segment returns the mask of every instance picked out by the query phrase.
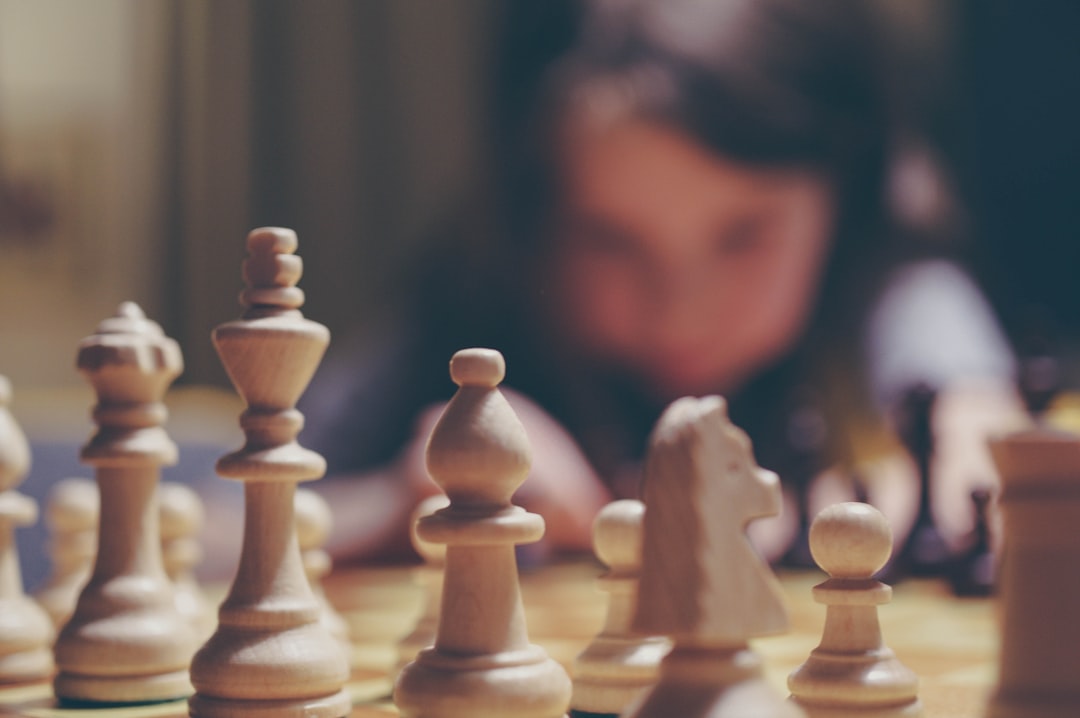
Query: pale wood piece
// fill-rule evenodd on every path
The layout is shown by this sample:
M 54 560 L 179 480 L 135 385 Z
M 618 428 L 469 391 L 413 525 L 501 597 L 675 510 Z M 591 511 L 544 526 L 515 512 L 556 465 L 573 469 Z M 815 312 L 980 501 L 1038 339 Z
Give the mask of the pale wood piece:
M 879 622 L 878 606 L 890 602 L 892 594 L 891 587 L 873 578 L 889 559 L 893 549 L 892 533 L 886 518 L 875 508 L 865 503 L 847 502 L 832 505 L 820 512 L 811 526 L 809 537 L 811 553 L 815 561 L 831 578 L 813 588 L 814 600 L 827 606 L 822 640 L 806 662 L 789 675 L 788 684 L 793 701 L 802 706 L 809 718 L 897 718 L 923 715 L 923 710 L 917 694 L 918 680 L 914 673 L 900 662 L 883 640 Z
M 627 499 L 611 502 L 600 511 L 593 524 L 593 541 L 595 554 L 609 569 L 598 581 L 599 588 L 609 594 L 606 619 L 603 629 L 575 660 L 573 672 L 573 695 L 571 705 L 575 711 L 603 714 L 618 714 L 658 680 L 660 663 L 672 646 L 666 637 L 634 634 L 630 627 L 640 577 L 644 505 L 640 500 Z
M 445 545 L 427 542 L 419 536 L 416 529 L 420 519 L 433 514 L 449 505 L 449 500 L 443 493 L 428 497 L 418 504 L 410 519 L 410 536 L 413 547 L 425 562 L 413 572 L 413 579 L 423 594 L 421 613 L 412 630 L 398 644 L 398 664 L 394 674 L 398 673 L 410 662 L 415 659 L 419 651 L 434 644 L 436 636 L 443 589 L 443 578 L 446 550 Z
M 30 451 L 28 441 L 8 408 L 11 398 L 11 386 L 6 377 L 0 376 L 0 684 L 47 678 L 53 671 L 53 661 L 50 648 L 54 634 L 52 623 L 44 610 L 24 593 L 14 528 L 33 524 L 37 518 L 37 506 L 33 500 L 15 490 L 25 478 L 30 466 Z
M 674 647 L 661 663 L 659 681 L 622 715 L 640 718 L 742 718 L 749 716 L 792 718 L 803 713 L 776 693 L 766 681 L 759 657 L 748 647 L 749 638 L 781 632 L 787 629 L 787 615 L 778 581 L 752 547 L 744 531 L 751 519 L 777 514 L 782 498 L 777 476 L 756 466 L 748 436 L 728 420 L 725 401 L 717 396 L 678 399 L 665 410 L 651 436 L 645 465 L 643 558 L 633 630 L 651 635 L 669 635 Z
M 248 406 L 239 420 L 247 438 L 244 447 L 219 459 L 216 469 L 221 476 L 244 481 L 245 496 L 244 536 L 239 568 L 230 592 L 220 608 L 218 628 L 192 661 L 191 673 L 196 692 L 189 702 L 189 713 L 196 718 L 336 718 L 348 714 L 351 701 L 343 688 L 349 676 L 348 658 L 321 622 L 321 611 L 304 572 L 297 536 L 294 505 L 297 482 L 321 478 L 326 468 L 324 458 L 296 443 L 304 420 L 294 405 L 307 386 L 329 343 L 329 331 L 322 325 L 304 318 L 299 310 L 305 298 L 295 285 L 303 272 L 294 231 L 264 227 L 249 233 L 243 273 L 247 286 L 240 298 L 245 310 L 241 319 L 218 326 L 213 333 L 215 347 L 236 389 Z
M 53 688 L 61 702 L 140 703 L 169 700 L 191 693 L 187 668 L 195 645 L 189 628 L 175 608 L 172 586 L 164 571 L 160 543 L 157 491 L 161 466 L 177 463 L 177 447 L 161 427 L 168 415 L 162 397 L 183 368 L 180 348 L 132 302 L 122 304 L 114 317 L 102 321 L 95 334 L 81 341 L 76 365 L 98 394 L 92 416 L 99 429 L 81 451 L 81 461 L 94 467 L 100 498 L 98 544 L 93 574 L 80 595 L 74 613 L 61 630 L 54 649 L 58 669 Z
M 502 354 L 490 349 L 466 349 L 455 354 L 450 363 L 450 375 L 459 388 L 433 430 L 427 446 L 427 470 L 450 499 L 450 506 L 418 521 L 417 534 L 423 540 L 447 545 L 444 591 L 435 645 L 425 649 L 399 674 L 393 698 L 403 718 L 557 718 L 566 714 L 572 685 L 564 669 L 528 639 L 513 545 L 538 541 L 544 533 L 544 519 L 513 505 L 510 498 L 529 473 L 532 452 L 523 426 L 497 386 L 506 375 Z
M 310 489 L 297 489 L 295 497 L 295 507 L 298 541 L 305 573 L 320 609 L 321 622 L 327 630 L 341 645 L 346 655 L 350 655 L 351 649 L 348 624 L 328 600 L 321 581 L 332 570 L 332 560 L 323 547 L 332 529 L 333 521 L 330 509 L 324 498 Z
M 52 570 L 45 582 L 35 593 L 35 600 L 45 609 L 56 628 L 62 627 L 72 615 L 80 592 L 90 577 L 96 555 L 99 514 L 99 495 L 95 482 L 89 479 L 73 477 L 61 480 L 52 487 L 46 502 L 45 521 L 50 533 L 48 545 Z
M 1002 622 L 997 685 L 985 714 L 990 718 L 1062 718 L 1080 715 L 1080 621 L 1076 620 L 1080 599 L 1080 529 L 1080 436 L 1039 428 L 1002 437 L 989 444 L 1001 478 L 1000 504 L 1003 518 L 1003 547 L 998 586 Z
M 199 536 L 205 520 L 205 512 L 200 498 L 196 492 L 186 485 L 173 482 L 162 482 L 159 495 L 162 553 L 166 572 L 173 584 L 175 603 L 178 611 L 188 622 L 195 635 L 197 643 L 201 645 L 213 632 L 216 625 L 216 611 L 204 594 L 194 577 L 194 567 L 202 560 L 203 554 Z

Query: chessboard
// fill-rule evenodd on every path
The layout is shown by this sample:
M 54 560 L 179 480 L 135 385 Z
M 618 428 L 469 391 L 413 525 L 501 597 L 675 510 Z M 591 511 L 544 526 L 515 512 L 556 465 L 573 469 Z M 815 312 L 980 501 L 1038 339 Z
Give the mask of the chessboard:
M 908 579 L 894 586 L 894 599 L 879 610 L 884 638 L 901 660 L 918 674 L 926 718 L 974 718 L 982 715 L 995 674 L 998 635 L 995 599 L 954 597 L 946 584 L 929 579 Z M 420 609 L 421 595 L 410 567 L 370 567 L 336 571 L 324 581 L 330 599 L 348 621 L 353 643 L 353 674 L 348 687 L 354 702 L 351 718 L 384 718 L 398 715 L 390 698 L 393 668 L 397 660 L 396 641 L 408 632 Z M 606 598 L 594 583 L 603 567 L 590 562 L 575 561 L 522 570 L 522 588 L 531 639 L 567 668 L 602 625 Z M 820 639 L 826 609 L 812 600 L 811 587 L 825 577 L 818 571 L 779 572 L 791 619 L 790 633 L 753 640 L 753 646 L 763 657 L 768 677 L 778 691 L 786 692 L 786 675 L 804 661 Z M 188 715 L 184 701 L 145 706 L 105 708 L 66 708 L 55 705 L 48 682 L 0 689 L 0 718 L 170 718 Z

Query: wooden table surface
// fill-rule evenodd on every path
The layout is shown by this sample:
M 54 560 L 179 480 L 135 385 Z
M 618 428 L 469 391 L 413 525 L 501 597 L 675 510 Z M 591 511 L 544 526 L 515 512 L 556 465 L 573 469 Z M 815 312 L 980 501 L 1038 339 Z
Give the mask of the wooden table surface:
M 894 587 L 894 601 L 879 610 L 885 641 L 920 678 L 920 693 L 928 718 L 980 718 L 996 672 L 997 633 L 994 600 L 953 598 L 943 583 L 909 580 Z M 355 703 L 352 718 L 397 716 L 388 696 L 391 684 L 387 671 L 396 661 L 395 641 L 409 631 L 421 601 L 408 567 L 353 569 L 336 573 L 327 580 L 328 594 L 349 621 L 354 641 L 354 675 L 350 687 Z M 604 595 L 595 589 L 594 580 L 600 569 L 584 562 L 523 572 L 522 582 L 531 639 L 567 666 L 601 626 L 604 614 Z M 810 588 L 824 576 L 818 572 L 781 573 L 781 581 L 788 598 L 792 629 L 788 634 L 755 640 L 752 645 L 763 657 L 770 680 L 785 694 L 786 675 L 802 662 L 819 641 L 825 608 L 812 601 Z M 29 716 L 36 718 L 158 718 L 187 715 L 185 702 L 126 708 L 66 709 L 55 707 L 47 684 L 0 688 L 0 717 Z

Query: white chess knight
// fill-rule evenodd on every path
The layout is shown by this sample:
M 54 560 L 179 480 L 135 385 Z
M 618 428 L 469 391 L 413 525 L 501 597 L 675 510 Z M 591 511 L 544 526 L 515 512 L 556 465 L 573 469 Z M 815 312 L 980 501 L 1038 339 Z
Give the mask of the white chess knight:
M 669 635 L 675 645 L 661 663 L 659 683 L 623 714 L 629 718 L 744 718 L 748 716 L 795 718 L 803 713 L 775 692 L 764 677 L 760 659 L 747 645 L 750 638 L 786 631 L 787 615 L 778 581 L 752 547 L 744 531 L 751 519 L 777 514 L 781 500 L 778 476 L 756 466 L 748 436 L 728 419 L 725 400 L 717 396 L 678 399 L 663 413 L 650 439 L 644 478 L 645 519 L 642 568 L 633 627 L 639 633 Z

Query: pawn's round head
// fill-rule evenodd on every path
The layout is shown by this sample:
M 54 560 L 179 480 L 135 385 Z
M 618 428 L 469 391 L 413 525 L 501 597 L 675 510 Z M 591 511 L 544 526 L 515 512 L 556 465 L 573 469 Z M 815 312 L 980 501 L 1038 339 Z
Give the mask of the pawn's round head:
M 810 549 L 815 562 L 833 578 L 850 579 L 869 579 L 886 564 L 891 554 L 893 545 L 891 529 L 885 517 L 875 508 L 865 503 L 846 502 L 832 505 L 821 511 L 812 523 L 809 534 Z
M 642 549 L 644 505 L 641 501 L 629 499 L 610 502 L 598 513 L 593 525 L 593 539 L 595 551 L 599 559 L 614 571 L 635 571 L 640 569 Z
M 97 530 L 100 508 L 100 499 L 98 487 L 94 480 L 84 478 L 72 477 L 63 479 L 53 485 L 46 506 L 46 520 L 53 530 L 73 532 Z
M 502 382 L 505 377 L 506 368 L 504 359 L 501 353 L 495 350 L 482 348 L 462 349 L 454 354 L 450 363 L 450 372 L 452 380 L 459 386 L 477 386 L 489 388 L 493 388 Z

